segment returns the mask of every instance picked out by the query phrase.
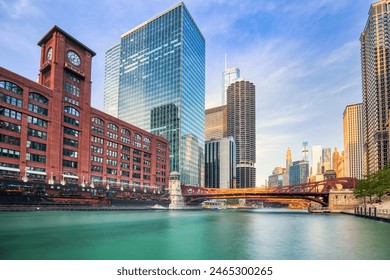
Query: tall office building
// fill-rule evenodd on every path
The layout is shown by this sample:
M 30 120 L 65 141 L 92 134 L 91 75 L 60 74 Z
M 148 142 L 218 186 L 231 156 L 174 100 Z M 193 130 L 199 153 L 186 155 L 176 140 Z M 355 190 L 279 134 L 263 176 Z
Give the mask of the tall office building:
M 237 68 L 232 68 L 228 69 L 224 69 L 226 70 L 222 73 L 222 80 L 223 84 L 222 89 L 223 90 L 222 95 L 222 105 L 226 105 L 227 101 L 227 90 L 230 85 L 235 82 L 240 78 L 240 70 Z
M 236 143 L 237 171 L 237 188 L 244 188 L 255 187 L 256 183 L 256 170 L 254 166 L 256 159 L 256 122 L 255 99 L 255 88 L 254 84 L 241 78 L 237 81 L 228 87 L 227 94 L 227 105 L 228 127 L 228 136 L 233 136 Z
M 389 144 L 388 146 L 389 134 L 387 124 L 389 118 L 390 100 L 390 70 L 388 66 L 390 63 L 389 40 L 388 35 L 389 31 L 390 9 L 390 0 L 383 0 L 372 4 L 370 8 L 367 22 L 360 38 L 361 44 L 362 85 L 363 103 L 363 128 L 364 132 L 363 167 L 363 173 L 368 174 L 376 171 L 382 168 L 389 162 L 388 154 Z
M 301 160 L 299 161 L 294 161 L 290 167 L 289 168 L 289 183 L 290 185 L 307 183 L 309 180 L 309 164 L 307 161 Z
M 359 179 L 363 179 L 363 117 L 363 106 L 360 102 L 359 104 L 348 105 L 344 110 L 343 119 L 344 148 L 344 172 L 346 177 L 351 177 Z
M 316 146 L 312 146 L 312 165 L 313 175 L 322 174 L 321 168 L 322 164 L 321 162 L 322 158 L 322 147 L 318 145 L 314 145 Z
M 205 142 L 205 186 L 211 188 L 236 188 L 236 148 L 235 143 L 233 137 L 226 137 L 228 138 L 214 139 Z
M 119 88 L 118 86 L 119 84 L 120 54 L 121 46 L 119 42 L 106 51 L 105 56 L 105 73 L 104 96 L 104 112 L 115 117 L 118 117 L 118 106 Z
M 331 155 L 331 148 L 324 148 L 322 151 L 322 168 L 321 173 L 324 174 L 327 170 L 331 170 L 332 169 L 331 162 L 332 158 L 331 160 L 332 153 Z
M 204 155 L 205 62 L 205 39 L 182 1 L 172 8 L 134 28 L 122 35 L 119 43 L 106 52 L 106 70 L 105 89 L 111 88 L 104 95 L 115 95 L 115 82 L 118 87 L 117 105 L 119 118 L 157 135 L 163 136 L 170 141 L 170 165 L 171 171 L 180 171 L 182 183 L 187 185 L 202 186 Z M 115 53 L 120 48 L 119 56 Z
M 205 140 L 224 138 L 227 137 L 227 106 L 225 105 L 205 110 Z

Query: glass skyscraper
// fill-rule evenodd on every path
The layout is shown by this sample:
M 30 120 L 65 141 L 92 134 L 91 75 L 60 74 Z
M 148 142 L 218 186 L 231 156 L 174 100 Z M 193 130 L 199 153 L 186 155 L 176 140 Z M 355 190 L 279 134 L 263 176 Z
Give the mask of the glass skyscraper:
M 119 62 L 114 59 L 117 44 L 106 52 L 106 71 L 105 89 L 109 88 L 116 82 L 118 86 L 117 100 L 118 108 L 118 117 L 134 125 L 166 138 L 170 141 L 170 171 L 180 171 L 183 184 L 202 186 L 204 174 L 204 119 L 205 97 L 205 39 L 187 9 L 183 2 L 179 4 L 122 35 L 121 40 L 118 44 L 120 49 Z M 117 77 L 106 72 L 108 68 L 114 73 L 116 69 L 107 64 L 118 65 L 119 69 Z M 105 92 L 105 103 L 111 98 L 106 98 L 110 93 L 116 94 L 112 88 L 109 92 Z M 111 55 L 111 59 L 107 59 L 107 55 Z

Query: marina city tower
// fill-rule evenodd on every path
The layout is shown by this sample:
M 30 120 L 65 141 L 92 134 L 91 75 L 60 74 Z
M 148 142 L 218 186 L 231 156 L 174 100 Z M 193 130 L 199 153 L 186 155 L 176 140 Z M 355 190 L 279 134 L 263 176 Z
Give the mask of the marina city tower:
M 172 8 L 132 29 L 121 36 L 121 40 L 106 51 L 105 84 L 105 112 L 112 114 L 116 114 L 119 118 L 143 129 L 164 137 L 170 141 L 170 171 L 180 171 L 182 184 L 197 186 L 203 186 L 204 177 L 204 119 L 205 97 L 205 39 L 184 4 L 180 3 Z

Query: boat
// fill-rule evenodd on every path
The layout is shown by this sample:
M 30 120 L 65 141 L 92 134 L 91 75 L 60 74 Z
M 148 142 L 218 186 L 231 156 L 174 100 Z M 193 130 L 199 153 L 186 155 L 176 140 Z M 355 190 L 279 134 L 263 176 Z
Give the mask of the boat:
M 226 203 L 225 201 L 211 200 L 210 201 L 206 201 L 202 203 L 202 207 L 203 209 L 212 210 L 222 210 L 227 209 Z
M 152 206 L 148 206 L 149 209 L 158 210 L 168 210 L 168 208 L 160 205 L 158 204 L 156 204 Z

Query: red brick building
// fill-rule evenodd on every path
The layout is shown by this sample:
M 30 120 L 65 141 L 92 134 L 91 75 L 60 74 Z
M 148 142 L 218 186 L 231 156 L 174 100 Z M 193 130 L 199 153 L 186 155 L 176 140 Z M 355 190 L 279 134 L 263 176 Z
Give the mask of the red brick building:
M 41 48 L 40 71 L 38 84 L 0 67 L 0 180 L 23 180 L 29 182 L 44 182 L 50 184 L 77 184 L 83 186 L 123 187 L 144 186 L 167 188 L 169 175 L 169 144 L 167 140 L 131 125 L 91 107 L 91 63 L 94 52 L 55 25 L 38 43 Z

